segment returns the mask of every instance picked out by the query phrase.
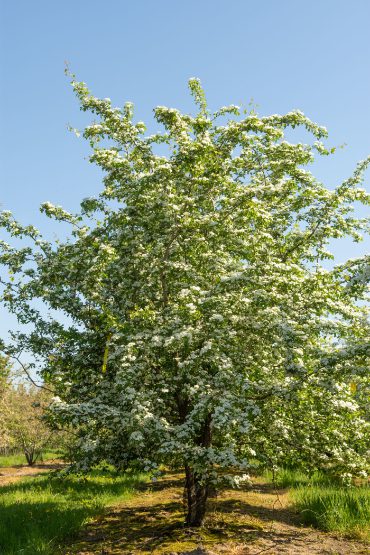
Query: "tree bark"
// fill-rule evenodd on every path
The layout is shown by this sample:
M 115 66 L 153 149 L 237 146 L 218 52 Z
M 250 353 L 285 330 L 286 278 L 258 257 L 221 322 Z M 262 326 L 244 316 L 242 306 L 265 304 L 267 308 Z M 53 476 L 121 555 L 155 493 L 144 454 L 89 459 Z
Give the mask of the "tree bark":
M 203 523 L 206 511 L 206 504 L 208 496 L 208 484 L 202 482 L 192 468 L 187 465 L 185 467 L 186 478 L 185 481 L 185 485 L 187 500 L 187 506 L 186 525 L 190 527 L 200 527 Z
M 27 461 L 27 463 L 29 466 L 33 466 L 35 461 L 34 458 L 34 453 L 26 450 L 25 452 L 25 456 Z
M 198 527 L 202 526 L 205 517 L 207 500 L 209 495 L 209 484 L 202 477 L 198 475 L 190 465 L 186 463 L 185 468 L 186 479 L 185 480 L 185 486 L 187 501 L 187 506 L 186 525 L 190 527 Z M 211 428 L 211 423 L 212 419 L 210 414 L 208 414 L 205 419 L 197 441 L 198 445 L 205 447 L 210 447 L 212 435 Z

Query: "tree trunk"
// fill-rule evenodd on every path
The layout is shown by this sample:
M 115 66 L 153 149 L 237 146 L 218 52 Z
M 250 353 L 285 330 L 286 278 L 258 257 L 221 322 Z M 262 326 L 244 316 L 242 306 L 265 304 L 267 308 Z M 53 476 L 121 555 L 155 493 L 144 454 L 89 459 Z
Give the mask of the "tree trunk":
M 29 466 L 33 466 L 34 462 L 33 452 L 26 451 L 25 454 L 26 459 Z
M 38 456 L 36 451 L 34 447 L 30 447 L 32 448 L 26 448 L 25 447 L 24 452 L 27 462 L 29 466 L 33 466 L 34 465 L 36 461 Z
M 187 506 L 186 525 L 190 527 L 200 527 L 203 523 L 206 511 L 206 504 L 208 496 L 208 484 L 202 483 L 197 475 L 190 466 L 185 467 L 186 476 L 185 485 L 187 500 Z
M 195 472 L 190 462 L 186 462 L 185 465 L 185 472 L 186 476 L 185 481 L 185 493 L 187 508 L 187 512 L 185 524 L 190 527 L 200 527 L 203 523 L 206 511 L 206 505 L 209 492 L 209 484 L 200 478 L 202 477 Z M 212 432 L 211 427 L 212 418 L 211 414 L 207 414 L 204 421 L 196 442 L 197 445 L 207 448 L 211 445 Z M 180 415 L 182 406 L 179 405 Z

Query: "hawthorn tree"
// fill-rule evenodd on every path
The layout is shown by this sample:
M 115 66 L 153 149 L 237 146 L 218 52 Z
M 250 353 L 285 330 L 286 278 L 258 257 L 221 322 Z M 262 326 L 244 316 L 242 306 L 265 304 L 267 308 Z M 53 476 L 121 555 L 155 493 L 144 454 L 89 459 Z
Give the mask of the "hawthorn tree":
M 185 468 L 187 500 L 186 525 L 197 526 L 203 523 L 209 486 L 221 480 L 239 484 L 255 460 L 271 466 L 288 461 L 308 467 L 327 467 L 347 475 L 366 471 L 366 436 L 365 389 L 367 385 L 368 329 L 364 304 L 369 265 L 365 256 L 327 269 L 328 241 L 348 235 L 358 241 L 369 222 L 353 216 L 354 202 L 369 204 L 369 195 L 360 187 L 369 158 L 360 163 L 351 177 L 332 190 L 317 180 L 307 168 L 316 155 L 331 154 L 322 141 L 328 133 L 298 111 L 264 117 L 229 106 L 210 114 L 199 80 L 191 79 L 188 84 L 198 110 L 195 116 L 161 106 L 154 110 L 155 119 L 165 130 L 148 136 L 143 122 L 134 122 L 131 102 L 122 109 L 112 107 L 110 99 L 97 99 L 84 84 L 71 79 L 82 110 L 92 112 L 98 118 L 82 132 L 93 148 L 90 160 L 104 171 L 104 189 L 98 197 L 84 199 L 76 215 L 48 202 L 40 208 L 47 216 L 72 225 L 70 240 L 56 244 L 45 241 L 34 227 L 19 225 L 8 211 L 1 214 L 1 226 L 13 236 L 25 240 L 23 249 L 2 242 L 0 262 L 8 267 L 11 279 L 3 278 L 3 301 L 22 323 L 33 323 L 32 331 L 15 334 L 5 351 L 14 356 L 30 350 L 45 382 L 56 392 L 49 415 L 56 423 L 75 426 L 79 436 L 76 467 L 85 471 L 102 459 L 120 468 L 135 464 L 155 473 L 161 464 Z M 307 143 L 286 141 L 286 130 L 301 127 L 308 137 Z M 50 312 L 43 311 L 33 300 L 40 299 Z

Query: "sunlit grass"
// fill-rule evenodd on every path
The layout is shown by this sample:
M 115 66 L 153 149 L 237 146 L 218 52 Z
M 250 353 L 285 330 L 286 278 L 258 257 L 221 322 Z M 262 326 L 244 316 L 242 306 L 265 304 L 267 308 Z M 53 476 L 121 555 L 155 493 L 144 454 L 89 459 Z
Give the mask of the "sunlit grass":
M 268 481 L 274 483 L 279 488 L 284 488 L 304 486 L 311 486 L 315 485 L 319 486 L 339 485 L 340 481 L 336 478 L 323 472 L 317 471 L 310 474 L 299 469 L 283 468 L 274 473 L 267 469 L 263 474 L 263 477 L 267 479 Z
M 336 532 L 351 538 L 370 540 L 370 489 L 367 484 L 348 487 L 344 486 L 339 479 L 322 472 L 316 472 L 310 475 L 299 469 L 280 469 L 273 475 L 269 470 L 264 473 L 264 477 L 275 484 L 279 488 L 290 488 L 290 496 L 296 509 L 300 514 L 303 524 L 311 525 L 325 531 Z
M 26 465 L 27 461 L 24 454 L 16 454 L 14 455 L 0 456 L 0 468 L 15 466 L 20 465 Z M 36 464 L 43 460 L 44 461 L 55 459 L 61 457 L 61 452 L 54 450 L 48 450 L 42 453 L 42 457 L 37 459 Z
M 292 490 L 292 497 L 296 507 L 300 512 L 302 519 L 305 524 L 312 525 L 325 531 L 338 532 L 348 537 L 362 539 L 370 540 L 370 488 L 365 486 L 345 487 L 338 487 L 313 486 L 309 487 L 300 487 Z
M 63 541 L 72 537 L 88 521 L 103 511 L 105 506 L 130 498 L 139 484 L 146 480 L 145 475 L 131 474 L 116 476 L 111 473 L 103 472 L 96 472 L 88 477 L 69 476 L 65 478 L 59 478 L 47 476 L 24 480 L 15 484 L 2 487 L 0 491 L 0 554 L 5 555 L 37 555 L 52 555 L 63 545 Z
M 204 528 L 191 535 L 183 527 L 184 509 L 181 502 L 182 480 L 176 476 L 176 483 L 152 493 L 150 487 L 144 498 L 137 495 L 138 486 L 147 482 L 147 476 L 136 474 L 117 475 L 108 470 L 99 470 L 86 477 L 70 476 L 63 478 L 46 475 L 5 486 L 0 489 L 0 555 L 54 555 L 65 552 L 66 547 L 82 527 L 103 512 L 106 506 L 128 500 L 136 494 L 136 498 L 120 514 L 124 522 L 123 545 L 133 552 L 142 541 L 149 542 L 155 553 L 165 548 L 170 552 L 195 549 L 199 542 L 210 545 L 226 542 L 249 541 L 258 535 L 264 523 L 235 509 L 228 511 L 226 505 L 228 498 L 225 492 L 220 499 L 210 500 L 210 510 Z M 310 476 L 298 470 L 285 470 L 277 473 L 274 481 L 277 487 L 289 488 L 288 495 L 301 517 L 302 523 L 357 539 L 370 539 L 368 525 L 370 521 L 370 491 L 366 486 L 344 487 L 338 481 L 324 473 L 316 473 Z M 110 517 L 107 522 L 99 520 L 99 526 L 107 537 L 116 534 L 115 520 Z M 272 476 L 265 472 L 264 478 L 271 480 Z

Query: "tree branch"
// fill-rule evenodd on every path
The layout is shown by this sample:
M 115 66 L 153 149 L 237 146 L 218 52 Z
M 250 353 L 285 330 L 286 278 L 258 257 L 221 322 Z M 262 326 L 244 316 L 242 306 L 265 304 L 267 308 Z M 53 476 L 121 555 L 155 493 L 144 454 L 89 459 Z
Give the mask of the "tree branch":
M 21 361 L 18 356 L 14 355 L 9 355 L 8 354 L 9 358 L 16 360 L 18 364 L 19 364 L 26 375 L 28 380 L 36 387 L 42 389 L 43 389 L 52 393 L 55 394 L 55 391 L 54 391 L 46 386 L 38 384 L 37 384 L 31 376 L 27 368 Z

